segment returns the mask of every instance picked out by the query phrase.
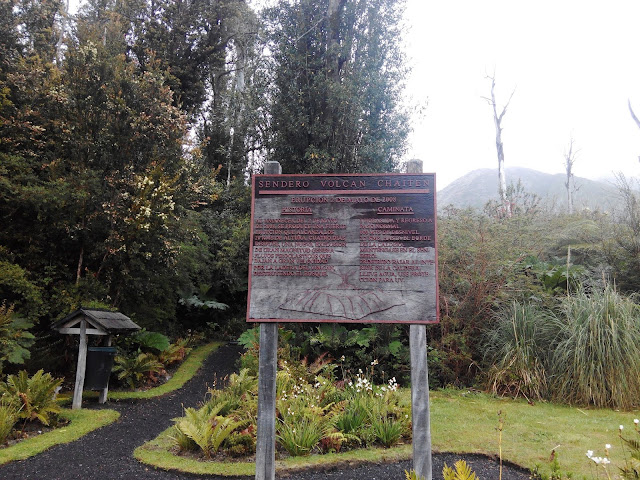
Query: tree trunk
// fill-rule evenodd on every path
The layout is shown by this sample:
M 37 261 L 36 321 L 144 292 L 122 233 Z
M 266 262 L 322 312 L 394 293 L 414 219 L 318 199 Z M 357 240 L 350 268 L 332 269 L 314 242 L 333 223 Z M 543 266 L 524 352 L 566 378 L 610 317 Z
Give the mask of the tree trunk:
M 573 140 L 571 138 L 568 151 L 565 154 L 565 164 L 566 178 L 565 185 L 567 193 L 567 197 L 568 205 L 567 209 L 569 215 L 573 214 L 574 210 L 574 203 L 573 194 L 575 190 L 574 181 L 574 175 L 572 169 L 575 162 L 575 157 L 577 152 L 574 152 L 573 147 Z
M 494 118 L 494 122 L 496 133 L 496 145 L 498 161 L 498 188 L 500 200 L 503 206 L 505 215 L 511 216 L 511 206 L 506 194 L 507 190 L 504 162 L 504 148 L 501 135 L 502 129 L 501 123 L 514 92 L 513 91 L 508 101 L 503 108 L 500 114 L 497 113 L 497 106 L 495 96 L 495 76 L 490 78 L 492 82 L 491 89 L 491 95 L 490 99 L 486 99 L 492 107 Z

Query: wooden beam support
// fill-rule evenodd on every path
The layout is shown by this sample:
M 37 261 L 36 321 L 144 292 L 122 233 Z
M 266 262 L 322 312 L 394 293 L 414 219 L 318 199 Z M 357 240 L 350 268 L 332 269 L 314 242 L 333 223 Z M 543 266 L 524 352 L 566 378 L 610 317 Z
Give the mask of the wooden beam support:
M 72 409 L 81 409 L 82 405 L 82 396 L 85 378 L 87 354 L 87 343 L 88 345 L 86 330 L 87 321 L 82 319 L 80 328 L 79 349 L 76 373 L 75 387 L 73 396 Z
M 109 333 L 102 330 L 91 328 L 85 328 L 85 335 L 100 335 L 102 336 L 109 335 Z M 63 334 L 70 334 L 81 335 L 81 328 L 62 328 L 57 331 Z

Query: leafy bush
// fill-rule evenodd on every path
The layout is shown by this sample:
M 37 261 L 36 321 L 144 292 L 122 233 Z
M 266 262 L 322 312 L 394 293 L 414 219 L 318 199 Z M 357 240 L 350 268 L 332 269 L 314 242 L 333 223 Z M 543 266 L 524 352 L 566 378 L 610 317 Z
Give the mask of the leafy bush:
M 32 327 L 32 323 L 16 314 L 13 305 L 8 307 L 4 301 L 0 307 L 0 373 L 2 372 L 4 362 L 8 362 L 14 364 L 23 364 L 25 360 L 30 358 L 29 348 L 33 345 L 35 338 L 31 333 L 26 330 Z
M 55 400 L 56 389 L 62 384 L 62 379 L 55 379 L 51 375 L 40 370 L 30 378 L 24 370 L 15 375 L 8 375 L 6 382 L 0 382 L 0 400 L 15 408 L 18 412 L 18 416 L 28 421 L 38 421 L 45 425 L 56 422 L 61 408 Z
M 126 382 L 131 389 L 135 389 L 145 378 L 152 379 L 156 375 L 164 370 L 164 366 L 160 363 L 155 355 L 148 353 L 141 353 L 128 356 L 124 355 L 117 355 L 114 360 L 115 364 L 112 371 L 117 374 L 118 380 Z
M 182 362 L 191 349 L 187 347 L 188 343 L 189 343 L 187 339 L 179 339 L 174 343 L 170 344 L 168 347 L 161 351 L 158 357 L 159 362 L 163 364 L 166 367 L 178 362 Z
M 12 430 L 18 418 L 18 412 L 15 406 L 13 406 L 10 404 L 0 404 L 0 444 L 4 444 Z
M 360 371 L 354 379 L 336 380 L 335 373 L 337 366 L 327 361 L 326 357 L 322 357 L 313 362 L 293 362 L 282 359 L 276 378 L 277 445 L 292 456 L 309 454 L 313 452 L 337 452 L 344 448 L 377 443 L 393 446 L 401 437 L 411 438 L 408 429 L 409 406 L 400 404 L 396 391 L 398 386 L 393 377 L 386 385 L 375 385 L 369 380 L 373 375 L 374 364 L 366 375 Z M 211 425 L 220 425 L 224 434 L 222 442 L 209 451 L 224 447 L 225 453 L 233 456 L 251 454 L 255 448 L 255 441 L 257 406 L 257 377 L 247 368 L 230 377 L 227 387 L 222 390 L 209 390 L 210 398 L 204 408 L 199 411 L 192 409 L 185 410 L 185 417 L 177 421 L 174 442 L 181 450 L 200 449 L 206 454 Z M 237 425 L 246 425 L 245 430 L 238 431 Z
M 454 464 L 455 470 L 445 464 L 442 471 L 444 480 L 478 480 L 478 478 L 468 465 L 465 460 L 459 460 Z
M 398 419 L 393 415 L 377 415 L 372 418 L 372 430 L 375 434 L 376 439 L 384 446 L 388 448 L 398 443 L 401 437 L 405 427 L 402 421 Z
M 206 458 L 210 458 L 211 454 L 216 453 L 222 444 L 231 434 L 235 430 L 245 422 L 235 420 L 229 417 L 223 417 L 218 415 L 224 404 L 215 404 L 209 403 L 200 409 L 189 408 L 185 409 L 185 414 L 184 418 L 177 420 L 175 425 L 175 429 L 179 434 L 178 436 L 189 437 L 200 449 Z
M 314 416 L 304 416 L 296 422 L 286 422 L 279 418 L 276 427 L 276 440 L 291 456 L 302 456 L 309 455 L 314 447 L 318 445 L 320 441 L 327 432 L 326 424 L 322 417 Z
M 490 329 L 485 332 L 484 346 L 486 363 L 491 366 L 488 373 L 489 388 L 496 394 L 506 394 L 514 396 L 522 395 L 527 398 L 544 399 L 548 393 L 548 373 L 549 357 L 555 346 L 557 335 L 562 327 L 558 319 L 549 312 L 529 303 L 524 304 L 514 301 L 498 312 Z
M 409 471 L 405 471 L 405 480 L 425 480 L 427 479 L 423 476 L 418 476 L 418 474 L 413 469 Z
M 165 335 L 158 332 L 149 331 L 142 329 L 129 337 L 127 341 L 139 345 L 139 348 L 143 350 L 155 350 L 159 352 L 163 352 L 169 348 L 170 344 L 169 338 Z
M 569 403 L 611 408 L 628 409 L 636 406 L 640 392 L 640 307 L 629 297 L 622 296 L 608 285 L 604 290 L 595 290 L 588 294 L 583 287 L 574 294 L 562 300 L 561 308 L 564 318 L 561 340 L 558 344 L 553 357 L 553 372 L 554 376 L 553 393 L 558 400 Z

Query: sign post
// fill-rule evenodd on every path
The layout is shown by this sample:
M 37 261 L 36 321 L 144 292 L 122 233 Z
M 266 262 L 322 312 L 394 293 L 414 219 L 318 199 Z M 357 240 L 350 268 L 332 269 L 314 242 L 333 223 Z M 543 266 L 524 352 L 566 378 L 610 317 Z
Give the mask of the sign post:
M 428 480 L 432 480 L 432 459 L 430 425 L 430 416 L 427 355 L 426 325 L 410 325 L 411 388 L 412 392 L 412 431 L 413 467 L 418 477 L 424 477 Z M 422 162 L 418 160 L 411 160 L 407 166 L 407 173 L 422 173 Z
M 277 323 L 260 323 L 260 330 L 259 346 L 258 397 L 256 456 L 256 480 L 275 480 L 275 415 L 278 329 Z M 266 174 L 279 175 L 282 171 L 281 166 L 278 162 L 266 162 L 264 170 Z
M 428 402 L 428 381 L 426 359 L 426 324 L 438 322 L 438 313 L 435 190 L 435 175 L 422 173 L 421 162 L 406 174 L 361 174 L 283 175 L 277 166 L 276 172 L 265 169 L 265 174 L 253 176 L 251 233 L 247 321 L 260 323 L 259 393 L 256 468 L 256 479 L 273 479 L 275 474 L 275 387 L 277 340 L 277 322 L 404 323 L 411 325 L 411 343 L 414 449 L 414 470 L 431 480 L 431 459 Z M 272 382 L 272 387 L 264 386 L 262 380 Z

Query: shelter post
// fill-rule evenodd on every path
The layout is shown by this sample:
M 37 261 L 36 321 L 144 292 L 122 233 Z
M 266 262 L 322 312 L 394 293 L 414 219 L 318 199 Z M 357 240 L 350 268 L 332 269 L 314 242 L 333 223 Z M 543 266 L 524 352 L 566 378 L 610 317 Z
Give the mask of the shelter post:
M 76 374 L 75 386 L 72 405 L 72 409 L 81 409 L 82 403 L 82 395 L 84 384 L 86 368 L 87 350 L 88 343 L 86 331 L 87 322 L 83 318 L 80 323 L 79 349 Z

